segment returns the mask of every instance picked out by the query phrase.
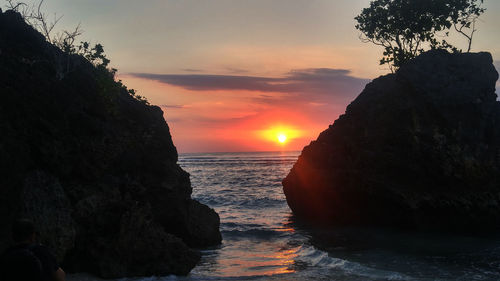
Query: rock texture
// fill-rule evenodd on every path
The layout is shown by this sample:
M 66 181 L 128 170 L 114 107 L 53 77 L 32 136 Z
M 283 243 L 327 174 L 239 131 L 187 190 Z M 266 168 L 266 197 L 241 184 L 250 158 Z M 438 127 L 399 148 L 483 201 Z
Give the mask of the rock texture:
M 314 141 L 304 148 L 297 162 L 283 182 L 284 192 L 290 207 L 298 217 L 339 225 L 371 225 L 472 232 L 490 229 L 500 229 L 500 106 L 495 93 L 495 83 L 498 78 L 490 53 L 450 54 L 444 51 L 431 51 L 421 55 L 395 73 L 381 77 L 368 84 L 362 93 L 347 107 L 346 112 Z
M 24 23 L 20 15 L 12 11 L 0 12 L 0 169 L 2 173 L 0 180 L 0 248 L 5 248 L 10 242 L 10 226 L 13 219 L 20 217 L 30 217 L 35 221 L 42 235 L 42 242 L 53 248 L 66 271 L 87 271 L 106 278 L 126 276 L 176 274 L 187 274 L 200 258 L 199 253 L 191 248 L 220 244 L 219 217 L 212 209 L 191 199 L 190 176 L 177 163 L 177 153 L 162 112 L 158 107 L 148 105 L 130 95 L 122 84 L 114 81 L 112 74 L 91 64 L 80 56 L 65 54 L 44 40 L 43 36 Z

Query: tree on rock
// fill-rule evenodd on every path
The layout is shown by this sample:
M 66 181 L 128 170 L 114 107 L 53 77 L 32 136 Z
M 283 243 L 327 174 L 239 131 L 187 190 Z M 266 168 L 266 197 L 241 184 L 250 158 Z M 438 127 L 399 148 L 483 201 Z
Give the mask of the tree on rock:
M 355 18 L 357 22 L 356 28 L 362 32 L 361 38 L 362 42 L 371 42 L 384 48 L 383 56 L 380 61 L 381 65 L 388 64 L 393 71 L 427 49 L 444 49 L 456 52 L 463 51 L 448 43 L 445 39 L 437 40 L 448 36 L 452 28 L 468 40 L 467 53 L 470 50 L 475 29 L 476 20 L 486 9 L 480 6 L 484 0 L 375 0 L 370 3 L 370 7 L 366 8 Z

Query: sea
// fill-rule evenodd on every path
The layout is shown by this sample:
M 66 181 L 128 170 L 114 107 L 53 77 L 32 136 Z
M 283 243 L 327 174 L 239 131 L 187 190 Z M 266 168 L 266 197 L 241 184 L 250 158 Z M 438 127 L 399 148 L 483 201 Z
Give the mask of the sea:
M 461 236 L 446 234 L 411 232 L 378 228 L 319 227 L 310 225 L 295 218 L 287 205 L 281 183 L 297 159 L 300 152 L 246 152 L 242 153 L 214 153 L 182 154 L 178 157 L 180 166 L 190 173 L 194 198 L 216 210 L 220 216 L 223 241 L 221 245 L 201 250 L 202 259 L 188 276 L 170 276 L 139 278 L 124 278 L 119 281 L 260 280 L 463 280 L 500 280 L 500 236 L 492 234 L 481 236 Z M 91 281 L 100 279 L 82 274 L 67 276 L 70 281 Z

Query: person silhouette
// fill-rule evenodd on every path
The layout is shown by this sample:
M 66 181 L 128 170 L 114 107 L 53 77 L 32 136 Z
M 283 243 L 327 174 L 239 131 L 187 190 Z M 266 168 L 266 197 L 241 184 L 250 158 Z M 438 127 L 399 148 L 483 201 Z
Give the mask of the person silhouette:
M 32 221 L 25 219 L 20 219 L 15 221 L 12 227 L 12 236 L 14 241 L 14 245 L 4 251 L 0 258 L 0 280 L 11 281 L 47 281 L 51 280 L 56 281 L 65 281 L 65 273 L 58 265 L 55 257 L 52 253 L 49 248 L 37 243 L 37 233 L 34 225 Z

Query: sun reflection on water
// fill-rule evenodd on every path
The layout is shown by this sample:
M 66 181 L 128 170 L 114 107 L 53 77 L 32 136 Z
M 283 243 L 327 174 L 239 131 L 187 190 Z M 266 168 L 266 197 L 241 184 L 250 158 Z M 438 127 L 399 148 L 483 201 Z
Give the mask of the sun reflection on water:
M 235 234 L 230 231 L 225 233 L 223 244 L 218 248 L 213 250 L 205 251 L 202 263 L 195 268 L 193 273 L 196 275 L 196 271 L 203 271 L 207 274 L 207 269 L 211 269 L 211 276 L 228 278 L 237 277 L 280 276 L 278 275 L 295 273 L 297 269 L 296 260 L 302 247 L 300 243 L 296 244 L 292 243 L 284 237 L 289 237 L 295 233 L 295 229 L 291 227 L 288 220 L 279 222 L 271 219 L 264 214 L 253 222 L 260 224 L 273 225 L 269 233 L 253 234 L 255 236 L 242 238 L 242 231 L 234 230 Z M 236 211 L 233 215 L 238 215 Z
M 294 267 L 293 267 L 297 253 L 300 247 L 296 247 L 289 249 L 284 249 L 273 253 L 269 253 L 277 246 L 271 242 L 265 242 L 263 243 L 252 243 L 252 245 L 242 245 L 246 243 L 239 244 L 239 249 L 234 249 L 226 248 L 225 250 L 226 258 L 217 260 L 218 276 L 225 277 L 229 277 L 244 276 L 248 277 L 253 276 L 268 276 L 272 275 L 294 273 L 295 271 Z
M 288 278 L 279 275 L 295 273 L 299 269 L 296 265 L 303 239 L 296 236 L 296 231 L 289 222 L 290 210 L 287 205 L 282 189 L 281 182 L 297 159 L 298 152 L 286 152 L 282 151 L 269 153 L 236 153 L 201 155 L 190 155 L 180 159 L 180 164 L 192 175 L 191 179 L 194 187 L 193 194 L 195 198 L 213 207 L 218 213 L 220 217 L 223 240 L 222 245 L 214 249 L 204 250 L 202 259 L 189 275 L 195 280 L 211 278 L 262 278 Z

